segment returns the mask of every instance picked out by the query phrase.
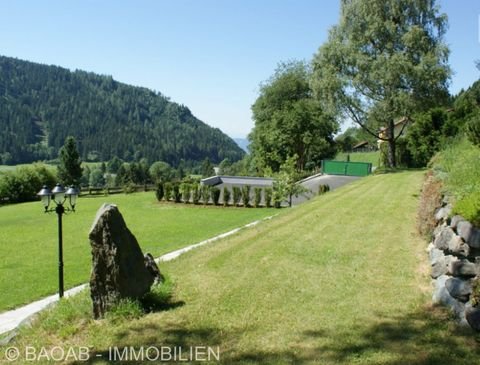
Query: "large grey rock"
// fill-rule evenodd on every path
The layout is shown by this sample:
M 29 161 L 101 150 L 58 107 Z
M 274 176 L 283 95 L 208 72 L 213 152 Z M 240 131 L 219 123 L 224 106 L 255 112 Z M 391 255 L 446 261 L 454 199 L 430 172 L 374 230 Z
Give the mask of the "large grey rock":
M 458 278 L 450 278 L 446 281 L 445 286 L 451 296 L 456 299 L 464 303 L 468 301 L 471 293 L 472 293 L 472 286 L 469 281 L 462 280 Z
M 459 222 L 465 221 L 465 219 L 463 217 L 459 215 L 454 215 L 456 216 L 453 216 L 450 222 L 450 227 L 455 230 L 456 230 Z
M 478 332 L 480 332 L 480 308 L 475 307 L 467 306 L 465 313 L 465 316 L 468 323 L 472 329 Z
M 444 250 L 448 250 L 448 245 L 450 241 L 454 235 L 454 232 L 450 227 L 446 226 L 445 227 L 441 229 L 440 233 L 435 237 L 434 241 L 434 245 L 437 249 Z
M 467 260 L 459 260 L 451 263 L 451 271 L 453 276 L 457 277 L 461 277 L 468 278 L 475 277 L 478 273 L 478 269 L 477 265 Z
M 436 222 L 442 221 L 446 221 L 448 218 L 452 210 L 452 206 L 449 204 L 447 204 L 447 205 L 438 209 L 435 215 L 435 218 Z
M 444 257 L 445 256 L 444 251 L 438 249 L 433 246 L 432 245 L 428 252 L 429 254 L 430 264 L 432 264 L 432 265 L 438 260 Z
M 165 280 L 158 267 L 153 257 L 150 253 L 146 253 L 144 257 L 145 261 L 145 265 L 147 269 L 151 274 L 154 278 L 154 284 L 161 283 Z
M 102 318 L 109 308 L 123 298 L 139 299 L 148 292 L 156 277 L 145 266 L 145 259 L 135 237 L 126 226 L 125 222 L 116 205 L 104 204 L 98 211 L 89 234 L 92 251 L 92 268 L 90 282 L 91 295 L 93 303 L 94 318 Z
M 448 270 L 448 266 L 443 253 L 443 251 L 437 249 L 433 249 L 431 252 L 431 277 L 435 279 L 442 275 L 443 275 L 447 274 Z
M 434 238 L 438 236 L 443 229 L 448 226 L 445 222 L 442 224 L 436 225 L 435 229 L 434 227 L 433 236 Z
M 459 261 L 459 260 L 456 256 L 450 255 L 445 255 L 445 261 L 447 268 L 447 274 L 449 275 L 453 275 L 453 271 L 454 263 Z
M 465 305 L 451 296 L 446 287 L 446 282 L 450 277 L 446 275 L 442 275 L 434 281 L 434 290 L 432 298 L 432 303 L 445 306 L 450 309 L 454 312 L 457 319 L 461 319 L 464 315 L 465 309 Z
M 466 221 L 462 221 L 457 224 L 457 232 L 460 237 L 462 237 L 465 242 L 470 246 L 474 248 L 480 248 L 480 230 L 472 225 L 470 222 Z
M 454 234 L 451 239 L 448 243 L 448 251 L 457 256 L 466 257 L 469 255 L 470 251 L 470 247 L 465 243 L 461 237 L 455 234 Z

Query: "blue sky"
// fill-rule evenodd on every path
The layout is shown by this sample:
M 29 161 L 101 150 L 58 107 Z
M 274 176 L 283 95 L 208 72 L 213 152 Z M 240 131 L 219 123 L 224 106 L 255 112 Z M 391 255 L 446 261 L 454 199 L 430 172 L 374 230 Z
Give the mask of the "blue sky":
M 196 116 L 205 122 L 221 129 L 232 137 L 245 137 L 253 126 L 250 107 L 257 97 L 259 83 L 268 79 L 279 62 L 294 59 L 310 60 L 319 47 L 326 39 L 330 27 L 338 21 L 340 0 L 154 0 L 121 1 L 105 0 L 39 1 L 0 1 L 0 54 L 27 60 L 110 75 L 121 82 L 150 88 L 161 92 L 176 102 L 187 105 Z M 480 0 L 439 0 L 440 7 L 449 17 L 449 30 L 445 39 L 451 50 L 450 62 L 454 72 L 450 88 L 453 94 L 467 87 L 480 77 L 480 72 L 474 67 L 474 59 L 480 59 Z

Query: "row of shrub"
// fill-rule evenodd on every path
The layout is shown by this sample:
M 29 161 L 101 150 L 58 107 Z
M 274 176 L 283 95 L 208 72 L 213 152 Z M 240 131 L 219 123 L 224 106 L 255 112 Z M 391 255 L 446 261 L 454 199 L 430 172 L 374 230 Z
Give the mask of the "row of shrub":
M 251 206 L 258 207 L 263 206 L 268 207 L 272 207 L 272 203 L 279 207 L 281 202 L 273 201 L 273 191 L 271 187 L 264 188 L 254 187 L 252 197 L 252 186 L 246 185 L 240 188 L 235 186 L 231 189 L 225 185 L 221 191 L 219 188 L 201 184 L 184 182 L 180 183 L 157 183 L 156 196 L 158 201 L 172 201 L 178 203 L 208 204 L 228 206 L 242 206 L 247 207 Z M 220 204 L 220 199 L 223 192 L 223 198 Z

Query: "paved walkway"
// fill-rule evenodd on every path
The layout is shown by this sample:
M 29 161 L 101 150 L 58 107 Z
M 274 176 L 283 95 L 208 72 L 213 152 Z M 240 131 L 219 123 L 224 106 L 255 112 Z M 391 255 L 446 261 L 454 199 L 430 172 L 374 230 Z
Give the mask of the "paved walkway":
M 9 341 L 15 334 L 14 330 L 22 324 L 28 322 L 33 315 L 45 309 L 59 300 L 58 294 L 56 294 L 34 302 L 11 311 L 0 313 L 0 336 L 5 335 L 3 339 L 0 337 L 0 345 Z M 156 259 L 157 262 L 165 262 L 170 261 L 189 251 L 234 234 L 242 229 L 251 227 L 256 225 L 262 221 L 271 219 L 274 216 L 270 216 L 248 224 L 242 227 L 236 228 L 230 231 L 206 240 L 166 254 Z M 83 284 L 68 290 L 64 294 L 66 298 L 74 295 L 86 288 L 88 284 Z

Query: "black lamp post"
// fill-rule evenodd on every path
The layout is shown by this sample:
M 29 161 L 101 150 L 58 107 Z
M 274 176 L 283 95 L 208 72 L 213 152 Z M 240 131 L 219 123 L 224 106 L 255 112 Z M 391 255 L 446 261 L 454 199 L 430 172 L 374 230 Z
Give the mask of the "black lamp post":
M 43 186 L 42 190 L 36 195 L 40 196 L 45 209 L 45 213 L 50 212 L 56 212 L 58 219 L 58 237 L 59 249 L 58 247 L 59 255 L 59 297 L 62 298 L 64 294 L 63 264 L 63 251 L 62 228 L 62 216 L 65 212 L 70 211 L 74 212 L 77 198 L 79 194 L 77 190 L 73 187 L 69 187 L 67 191 L 61 184 L 57 184 L 51 192 L 47 186 Z M 52 198 L 56 205 L 55 208 L 49 208 Z M 64 204 L 68 197 L 70 207 L 65 208 Z

